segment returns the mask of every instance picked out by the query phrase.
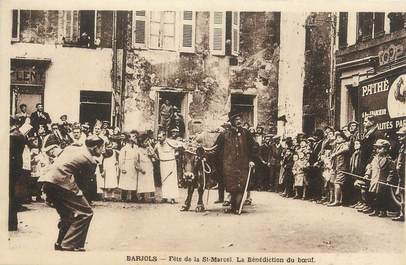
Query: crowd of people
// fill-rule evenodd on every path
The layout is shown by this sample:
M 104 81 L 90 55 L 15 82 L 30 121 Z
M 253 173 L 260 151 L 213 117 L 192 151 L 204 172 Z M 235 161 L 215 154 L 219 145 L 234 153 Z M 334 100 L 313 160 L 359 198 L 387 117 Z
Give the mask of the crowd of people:
M 354 121 L 337 131 L 330 127 L 316 130 L 311 137 L 301 133 L 294 138 L 265 133 L 264 127 L 250 128 L 247 123 L 243 126 L 240 116 L 238 127 L 247 127 L 237 130 L 239 138 L 242 133 L 248 143 L 245 161 L 253 167 L 249 190 L 278 192 L 282 197 L 313 201 L 330 207 L 341 206 L 350 206 L 363 213 L 373 216 L 386 216 L 388 211 L 393 211 L 398 213 L 394 220 L 404 221 L 404 204 L 400 207 L 390 198 L 395 195 L 403 201 L 403 197 L 406 131 L 405 126 L 397 132 L 398 139 L 382 134 L 377 128 L 373 116 L 366 116 L 363 125 L 364 131 L 360 133 L 360 125 Z M 131 202 L 156 202 L 159 188 L 159 202 L 177 203 L 182 174 L 177 155 L 177 150 L 182 144 L 184 127 L 168 126 L 170 124 L 179 124 L 178 115 L 163 115 L 161 122 L 162 128 L 155 139 L 152 131 L 141 131 L 120 132 L 120 128 L 112 128 L 108 121 L 96 121 L 92 126 L 87 123 L 69 122 L 67 115 L 61 115 L 59 122 L 52 122 L 48 113 L 44 111 L 42 103 L 36 105 L 37 110 L 29 116 L 26 111 L 27 107 L 23 103 L 17 116 L 11 118 L 10 169 L 10 192 L 11 210 L 25 210 L 21 204 L 33 201 L 43 202 L 45 198 L 38 180 L 46 171 L 56 158 L 69 147 L 84 147 L 89 136 L 97 136 L 103 139 L 105 148 L 104 155 L 95 159 L 97 163 L 95 173 L 89 176 L 83 192 L 89 203 L 95 200 L 107 200 Z M 236 156 L 231 157 L 229 163 L 224 152 L 228 148 L 226 139 L 224 135 L 214 143 L 224 147 L 216 153 L 222 154 L 222 174 L 227 176 L 218 185 L 219 197 L 216 202 L 228 206 L 237 207 L 228 187 L 229 196 L 224 197 L 224 188 L 233 176 L 234 165 L 230 169 L 230 175 L 226 171 L 230 163 L 235 163 Z M 220 130 L 228 132 L 233 125 L 229 123 Z M 250 204 L 252 199 L 249 191 L 245 204 Z M 239 191 L 245 185 L 238 182 Z M 160 112 L 166 112 L 164 104 Z
M 406 126 L 401 127 L 395 134 L 383 134 L 378 128 L 374 116 L 368 115 L 363 120 L 363 133 L 359 132 L 361 128 L 359 122 L 353 121 L 339 130 L 328 127 L 316 130 L 314 134 L 309 136 L 300 133 L 293 137 L 282 138 L 278 135 L 264 133 L 263 128 L 249 128 L 250 132 L 255 136 L 259 145 L 258 155 L 255 162 L 256 168 L 254 179 L 250 188 L 254 190 L 278 192 L 282 197 L 289 198 L 307 200 L 330 207 L 347 206 L 355 209 L 359 212 L 373 216 L 385 217 L 389 213 L 395 213 L 394 221 L 404 221 L 404 189 L 405 165 Z M 250 198 L 245 202 L 250 204 Z

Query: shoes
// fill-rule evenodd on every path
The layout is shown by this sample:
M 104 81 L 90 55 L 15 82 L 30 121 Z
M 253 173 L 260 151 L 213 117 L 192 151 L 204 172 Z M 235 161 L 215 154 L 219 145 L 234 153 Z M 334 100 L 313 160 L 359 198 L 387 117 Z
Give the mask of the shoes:
M 213 203 L 217 204 L 222 203 L 225 201 L 223 200 L 219 200 L 221 199 L 217 200 Z
M 54 246 L 54 250 L 58 250 L 56 251 L 62 250 L 62 246 L 58 243 L 55 243 Z
M 238 214 L 238 210 L 236 209 L 230 208 L 226 208 L 224 211 L 224 213 L 237 214 Z
M 248 199 L 244 201 L 244 205 L 252 205 L 252 200 L 251 200 Z
M 397 221 L 404 222 L 405 219 L 404 216 L 399 216 L 391 219 L 393 220 L 391 221 Z
M 55 243 L 54 246 L 54 250 L 59 251 L 66 251 L 79 252 L 83 252 L 86 250 L 83 248 L 66 248 L 62 247 L 59 243 Z
M 378 217 L 387 217 L 387 215 L 386 211 L 380 211 L 378 215 Z
M 181 211 L 188 211 L 190 209 L 190 205 L 183 205 L 180 210 Z
M 222 205 L 223 206 L 225 206 L 226 207 L 231 205 L 232 204 L 228 201 L 224 201 Z
M 367 206 L 363 203 L 360 204 L 353 209 L 357 209 L 356 210 L 362 209 Z
M 299 199 L 299 197 L 300 196 L 296 195 L 292 198 L 295 199 Z
M 175 199 L 171 199 L 170 202 L 170 204 L 175 204 L 176 203 Z
M 367 215 L 371 216 L 379 216 L 380 213 L 377 211 L 373 211 Z
M 374 212 L 375 211 L 371 208 L 369 207 L 367 208 L 362 211 L 361 212 L 365 214 L 370 214 Z
M 326 207 L 337 207 L 342 205 L 342 203 L 338 202 L 334 202 L 326 205 L 328 206 Z
M 370 207 L 366 205 L 363 205 L 365 206 L 358 208 L 360 209 L 357 209 L 358 212 L 362 212 L 368 209 L 370 209 Z

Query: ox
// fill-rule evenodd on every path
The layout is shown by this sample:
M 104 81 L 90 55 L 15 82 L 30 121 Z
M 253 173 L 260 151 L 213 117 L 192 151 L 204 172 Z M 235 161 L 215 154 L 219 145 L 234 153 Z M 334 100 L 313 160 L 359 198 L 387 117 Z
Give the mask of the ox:
M 203 201 L 204 189 L 210 189 L 216 186 L 218 182 L 219 175 L 216 169 L 216 158 L 211 154 L 212 148 L 204 148 L 200 143 L 196 146 L 189 145 L 188 147 L 179 150 L 179 154 L 181 158 L 183 171 L 183 180 L 182 178 L 183 185 L 187 187 L 187 197 L 180 211 L 187 211 L 190 209 L 192 197 L 195 189 L 198 191 L 198 199 L 197 206 L 195 209 L 196 212 L 203 212 L 205 209 Z

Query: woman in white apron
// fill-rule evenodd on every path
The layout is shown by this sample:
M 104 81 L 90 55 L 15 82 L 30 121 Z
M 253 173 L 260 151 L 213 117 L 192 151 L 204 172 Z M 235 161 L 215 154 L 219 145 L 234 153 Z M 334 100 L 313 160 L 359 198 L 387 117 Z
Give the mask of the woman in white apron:
M 177 166 L 175 158 L 175 154 L 176 142 L 166 139 L 165 132 L 160 132 L 158 136 L 158 142 L 155 148 L 155 152 L 160 162 L 160 168 L 162 187 L 162 196 L 163 202 L 167 201 L 174 204 L 179 196 L 178 184 L 177 175 Z
M 114 147 L 112 148 L 106 149 L 106 153 L 107 155 L 103 162 L 105 174 L 105 176 L 103 194 L 103 198 L 106 200 L 113 200 L 118 199 L 114 197 L 114 192 L 118 187 L 118 152 Z
M 138 148 L 135 143 L 136 139 L 136 135 L 131 135 L 125 140 L 125 144 L 120 151 L 119 156 L 119 160 L 120 176 L 118 186 L 122 191 L 122 201 L 132 201 L 136 200 L 136 193 L 138 181 L 138 167 L 139 155 Z

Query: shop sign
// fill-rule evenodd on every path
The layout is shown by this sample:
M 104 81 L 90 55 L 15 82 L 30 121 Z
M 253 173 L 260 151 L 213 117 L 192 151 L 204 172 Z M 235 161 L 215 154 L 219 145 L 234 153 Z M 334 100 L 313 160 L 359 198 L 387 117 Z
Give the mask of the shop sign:
M 11 75 L 11 84 L 14 85 L 22 85 L 20 84 L 29 85 L 45 85 L 45 71 L 39 68 L 33 67 L 21 67 L 13 69 L 12 68 Z
M 406 125 L 406 73 L 404 69 L 403 72 L 386 76 L 371 80 L 366 80 L 360 83 L 359 90 L 359 120 L 362 120 L 366 115 L 371 114 L 375 116 L 378 124 L 378 128 L 383 131 L 395 131 L 404 125 Z

